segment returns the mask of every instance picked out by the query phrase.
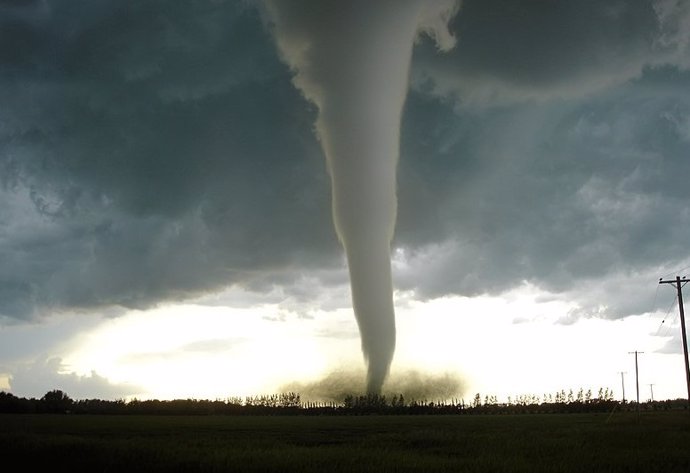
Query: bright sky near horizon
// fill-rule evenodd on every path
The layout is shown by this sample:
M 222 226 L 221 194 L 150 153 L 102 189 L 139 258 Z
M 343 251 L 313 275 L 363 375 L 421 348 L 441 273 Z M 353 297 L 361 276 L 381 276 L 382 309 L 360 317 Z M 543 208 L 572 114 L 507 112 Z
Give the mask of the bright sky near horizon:
M 346 259 L 333 227 L 330 179 L 315 126 L 318 111 L 295 82 L 259 1 L 241 0 L 184 2 L 95 0 L 32 1 L 0 4 L 0 389 L 31 398 L 59 388 L 74 398 L 217 398 L 273 393 L 299 382 L 307 393 L 334 372 L 365 373 L 357 323 L 353 315 Z M 448 26 L 457 44 L 442 53 L 429 37 L 420 36 L 414 46 L 400 133 L 397 216 L 392 261 L 397 340 L 389 387 L 395 389 L 414 377 L 430 397 L 447 388 L 449 374 L 455 397 L 537 395 L 566 390 L 610 388 L 620 399 L 622 371 L 627 400 L 635 397 L 635 350 L 639 351 L 640 399 L 667 399 L 687 396 L 675 289 L 657 283 L 660 277 L 690 276 L 690 93 L 690 3 L 682 0 L 528 1 L 464 0 Z M 294 13 L 319 26 L 321 12 L 309 1 L 294 3 Z
M 61 389 L 76 398 L 143 399 L 222 399 L 280 392 L 297 379 L 308 386 L 335 371 L 363 371 L 357 327 L 350 310 L 295 312 L 281 308 L 279 303 L 242 308 L 194 303 L 166 306 L 83 323 L 83 315 L 62 316 L 40 325 L 5 327 L 0 339 L 7 352 L 15 346 L 30 346 L 34 339 L 43 339 L 49 333 L 65 331 L 50 351 L 26 350 L 36 358 L 26 358 L 12 374 L 15 395 L 39 397 L 50 389 Z M 676 312 L 677 308 L 614 320 L 588 318 L 565 322 L 574 308 L 559 300 L 540 300 L 545 295 L 525 286 L 498 297 L 444 297 L 421 303 L 403 295 L 397 296 L 398 348 L 392 370 L 393 379 L 411 372 L 429 373 L 429 382 L 448 373 L 460 382 L 456 397 L 470 401 L 477 392 L 496 397 L 503 402 L 525 395 L 554 394 L 561 390 L 591 389 L 595 396 L 600 388 L 609 388 L 620 400 L 624 381 L 626 400 L 635 399 L 635 364 L 630 351 L 644 351 L 639 356 L 641 400 L 685 398 L 684 368 Z M 9 389 L 8 380 L 0 381 L 0 388 Z M 673 300 L 673 294 L 666 294 L 665 303 Z

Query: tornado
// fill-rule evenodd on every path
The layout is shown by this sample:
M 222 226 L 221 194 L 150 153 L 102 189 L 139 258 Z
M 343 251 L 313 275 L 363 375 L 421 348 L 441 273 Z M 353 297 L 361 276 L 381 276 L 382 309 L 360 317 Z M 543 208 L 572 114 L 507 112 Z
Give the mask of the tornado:
M 292 69 L 294 85 L 318 108 L 315 130 L 325 155 L 331 180 L 333 222 L 347 259 L 353 309 L 360 333 L 362 351 L 367 369 L 367 393 L 379 394 L 388 374 L 395 351 L 396 329 L 390 251 L 397 215 L 396 178 L 399 155 L 400 123 L 408 88 L 410 65 L 414 43 L 422 32 L 435 40 L 440 49 L 451 48 L 455 41 L 446 24 L 460 6 L 454 1 L 396 0 L 267 0 L 263 3 L 266 25 L 273 35 L 282 59 Z

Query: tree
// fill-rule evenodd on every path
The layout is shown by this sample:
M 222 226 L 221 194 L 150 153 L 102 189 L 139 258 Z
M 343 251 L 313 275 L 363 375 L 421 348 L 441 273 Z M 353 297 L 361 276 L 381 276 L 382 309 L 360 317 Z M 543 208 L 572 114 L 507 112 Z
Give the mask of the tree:
M 604 392 L 604 400 L 609 401 L 613 400 L 613 391 L 611 390 L 607 387 Z
M 282 393 L 279 395 L 278 406 L 286 408 L 297 408 L 301 406 L 301 398 L 299 394 L 294 392 L 290 392 L 286 393 Z
M 53 390 L 46 393 L 40 400 L 45 410 L 52 413 L 65 413 L 69 411 L 73 403 L 72 399 L 67 394 L 60 390 Z
M 404 398 L 402 394 L 398 396 L 393 395 L 393 397 L 391 401 L 391 407 L 398 408 L 406 407 L 405 406 L 405 402 Z
M 480 393 L 477 393 L 474 398 L 473 405 L 473 407 L 480 407 L 481 405 L 481 397 Z

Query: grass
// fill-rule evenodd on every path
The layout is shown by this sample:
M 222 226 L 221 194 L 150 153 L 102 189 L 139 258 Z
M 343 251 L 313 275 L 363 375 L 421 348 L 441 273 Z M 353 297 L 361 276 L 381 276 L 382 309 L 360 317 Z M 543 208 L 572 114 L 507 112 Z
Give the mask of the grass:
M 0 454 L 4 464 L 18 463 L 28 470 L 39 468 L 52 471 L 127 472 L 323 472 L 550 472 L 690 472 L 690 414 L 686 411 L 644 412 L 638 421 L 635 413 L 589 414 L 411 416 L 292 416 L 270 417 L 246 416 L 111 416 L 71 415 L 0 415 Z

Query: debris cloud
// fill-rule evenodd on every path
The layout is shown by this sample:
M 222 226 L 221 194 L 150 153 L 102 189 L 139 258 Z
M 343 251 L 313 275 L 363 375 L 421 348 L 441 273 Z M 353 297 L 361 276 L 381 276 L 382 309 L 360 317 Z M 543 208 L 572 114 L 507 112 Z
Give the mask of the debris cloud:
M 466 385 L 461 376 L 453 372 L 433 373 L 425 373 L 415 370 L 406 370 L 399 372 L 393 372 L 388 378 L 382 387 L 381 394 L 390 397 L 402 395 L 407 402 L 417 401 L 443 402 L 461 398 L 466 394 Z M 365 393 L 364 374 L 361 370 L 351 369 L 337 369 L 327 373 L 322 377 L 311 381 L 288 383 L 280 388 L 281 392 L 294 392 L 299 393 L 302 400 L 308 402 L 341 402 L 349 395 L 358 396 Z

